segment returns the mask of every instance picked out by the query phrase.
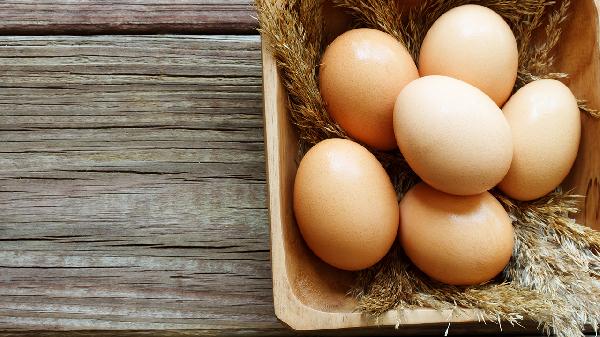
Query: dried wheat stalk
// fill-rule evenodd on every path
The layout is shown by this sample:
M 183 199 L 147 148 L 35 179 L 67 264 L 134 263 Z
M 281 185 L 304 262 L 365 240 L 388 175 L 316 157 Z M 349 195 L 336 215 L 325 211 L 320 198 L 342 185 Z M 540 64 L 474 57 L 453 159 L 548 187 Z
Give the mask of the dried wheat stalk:
M 256 2 L 260 23 L 260 33 L 270 41 L 277 64 L 282 73 L 283 86 L 287 88 L 291 121 L 301 131 L 299 134 L 301 141 L 312 145 L 323 139 L 335 137 L 346 138 L 345 132 L 329 117 L 319 91 L 317 72 L 322 50 L 323 23 L 319 1 L 273 1 L 261 0 Z

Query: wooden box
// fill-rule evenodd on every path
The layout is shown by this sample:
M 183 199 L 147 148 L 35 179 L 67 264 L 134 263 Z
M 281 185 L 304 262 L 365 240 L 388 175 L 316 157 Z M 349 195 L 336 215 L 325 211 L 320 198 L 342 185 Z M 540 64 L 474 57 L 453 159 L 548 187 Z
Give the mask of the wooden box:
M 306 246 L 295 223 L 292 206 L 292 190 L 297 164 L 297 137 L 288 117 L 286 94 L 281 84 L 277 68 L 266 42 L 263 40 L 263 69 L 265 136 L 268 178 L 274 306 L 277 317 L 291 328 L 299 330 L 333 329 L 379 325 L 395 325 L 399 321 L 403 326 L 428 323 L 471 322 L 477 321 L 475 310 L 456 310 L 452 313 L 423 308 L 418 310 L 390 311 L 377 321 L 370 320 L 359 313 L 353 312 L 354 304 L 352 299 L 346 295 L 355 274 L 333 268 L 318 259 Z M 556 69 L 571 74 L 570 78 L 565 81 L 577 97 L 586 99 L 591 107 L 600 108 L 600 66 L 598 8 L 600 0 L 572 0 L 569 17 L 564 26 L 563 37 L 557 49 Z M 600 230 L 600 142 L 600 122 L 582 113 L 582 138 L 577 161 L 564 185 L 587 197 L 578 216 L 579 222 Z

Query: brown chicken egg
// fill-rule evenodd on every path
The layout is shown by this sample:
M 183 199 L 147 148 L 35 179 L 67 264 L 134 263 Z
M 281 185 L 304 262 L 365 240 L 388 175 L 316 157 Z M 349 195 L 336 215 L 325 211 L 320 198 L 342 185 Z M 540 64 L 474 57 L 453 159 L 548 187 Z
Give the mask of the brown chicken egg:
M 418 176 L 433 187 L 447 193 L 462 195 L 478 194 L 490 189 L 500 182 L 510 167 L 513 150 L 511 130 L 502 112 L 490 98 L 478 89 L 462 81 L 449 77 L 436 75 L 420 78 L 407 85 L 398 96 L 394 112 L 394 127 L 399 148 L 408 163 Z
M 555 189 L 568 174 L 576 158 L 580 139 L 581 128 L 580 115 L 576 99 L 568 87 L 556 80 L 545 79 L 532 82 L 519 89 L 502 108 L 512 130 L 514 149 L 514 156 L 509 170 L 507 174 L 498 186 L 507 195 L 518 200 L 531 200 L 541 197 Z
M 488 8 L 477 5 L 463 5 L 450 10 L 437 19 L 427 33 L 421 47 L 418 66 L 421 76 L 434 75 L 445 75 L 462 80 L 480 89 L 494 100 L 498 106 L 502 106 L 511 94 L 517 76 L 518 62 L 518 52 L 516 40 L 510 28 L 500 15 Z
M 388 150 L 396 147 L 392 119 L 395 98 L 405 85 L 418 77 L 418 71 L 413 60 L 405 47 L 389 34 L 373 29 L 355 29 L 346 32 L 339 36 L 327 47 L 322 58 L 319 75 L 320 90 L 330 115 L 349 135 L 360 141 L 377 149 Z
M 475 285 L 488 281 L 500 273 L 507 264 L 512 254 L 514 242 L 514 234 L 510 218 L 499 202 L 488 192 L 470 196 L 455 196 L 438 191 L 423 183 L 419 183 L 408 191 L 400 203 L 400 211 L 401 221 L 399 233 L 399 239 L 406 254 L 419 269 L 432 278 L 441 282 L 454 285 Z
M 397 235 L 399 219 L 399 210 L 395 191 L 388 175 L 375 156 L 362 146 L 349 140 L 339 139 L 328 139 L 317 144 L 306 153 L 299 165 L 294 184 L 293 203 L 295 217 L 301 233 L 310 249 L 320 258 L 331 265 L 344 270 L 357 270 L 370 267 L 381 259 L 391 247 Z

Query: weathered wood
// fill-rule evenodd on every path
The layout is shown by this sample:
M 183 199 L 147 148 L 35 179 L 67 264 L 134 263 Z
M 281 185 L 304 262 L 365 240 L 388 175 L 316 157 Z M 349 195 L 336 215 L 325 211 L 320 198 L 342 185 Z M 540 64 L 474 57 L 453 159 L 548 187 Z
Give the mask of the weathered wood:
M 124 0 L 118 1 L 88 0 L 84 1 L 74 0 L 7 0 L 0 2 L 0 34 L 6 35 L 15 34 L 92 34 L 127 33 L 254 33 L 257 26 L 252 0 L 180 0 L 176 1 L 160 0 Z
M 259 37 L 197 36 L 109 37 L 0 37 L 0 329 L 50 330 L 77 329 L 196 329 L 206 331 L 239 332 L 243 330 L 266 332 L 282 328 L 273 315 L 266 202 Z

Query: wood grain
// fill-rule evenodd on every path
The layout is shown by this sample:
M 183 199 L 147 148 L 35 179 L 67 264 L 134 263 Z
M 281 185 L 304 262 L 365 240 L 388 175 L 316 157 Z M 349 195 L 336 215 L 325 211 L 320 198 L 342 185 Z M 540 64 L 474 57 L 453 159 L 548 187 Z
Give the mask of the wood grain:
M 206 331 L 267 331 L 282 329 L 273 314 L 269 254 L 269 237 L 266 205 L 259 37 L 197 36 L 108 36 L 102 37 L 0 37 L 0 326 L 2 330 L 125 329 L 196 329 Z
M 38 35 L 42 34 L 97 34 L 120 33 L 212 33 L 253 34 L 257 25 L 251 0 L 179 0 L 175 1 L 161 0 L 88 0 L 84 1 L 78 0 L 8 0 L 0 2 L 0 34 L 6 35 L 13 34 L 17 35 L 24 34 Z
M 571 74 L 565 82 L 578 97 L 586 100 L 589 106 L 596 109 L 600 109 L 600 50 L 600 25 L 598 16 L 600 5 L 600 0 L 592 1 L 578 1 L 573 4 L 581 9 L 574 13 L 565 24 L 563 33 L 573 38 L 564 40 L 558 47 L 558 54 L 569 56 L 557 59 L 557 70 Z M 566 181 L 566 186 L 574 189 L 574 192 L 586 197 L 580 206 L 581 210 L 577 218 L 579 222 L 600 231 L 600 153 L 598 149 L 600 130 L 600 121 L 583 113 L 582 118 L 582 133 L 578 156 L 569 176 Z M 581 30 L 583 26 L 592 28 Z M 581 41 L 590 41 L 582 44 Z

